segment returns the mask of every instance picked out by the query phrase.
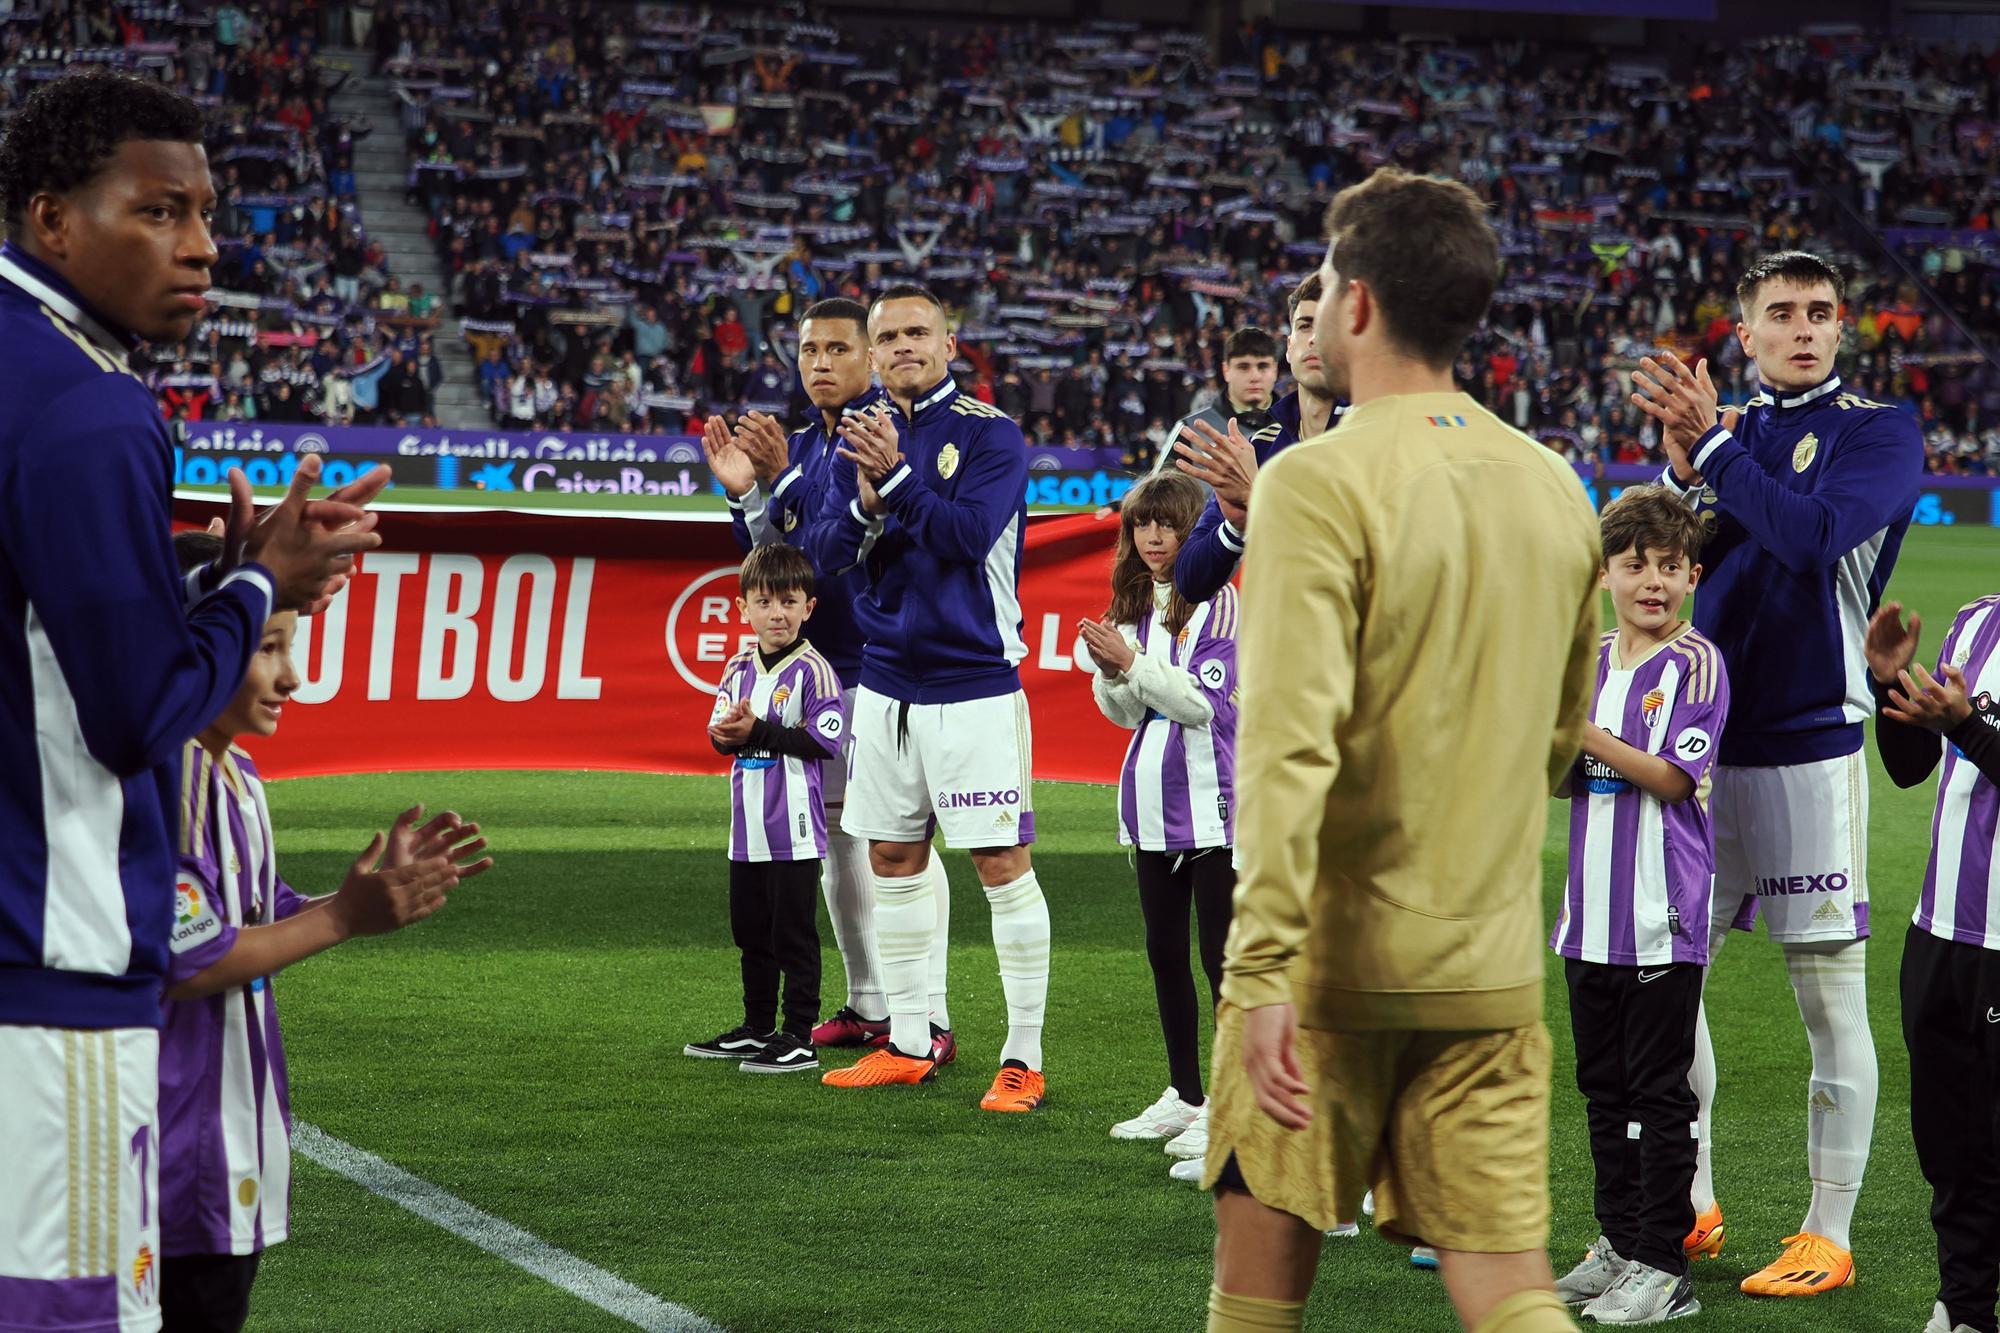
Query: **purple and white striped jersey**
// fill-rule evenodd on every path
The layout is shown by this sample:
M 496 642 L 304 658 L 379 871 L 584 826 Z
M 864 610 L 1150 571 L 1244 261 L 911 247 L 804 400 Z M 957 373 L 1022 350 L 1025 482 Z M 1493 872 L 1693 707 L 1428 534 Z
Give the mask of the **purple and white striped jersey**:
M 260 978 L 247 985 L 195 999 L 166 1001 L 159 1047 L 160 1215 L 163 1255 L 250 1254 L 287 1238 L 289 1216 L 289 1103 L 285 1060 L 270 978 Z M 247 753 L 233 747 L 219 761 L 195 741 L 183 753 L 177 877 L 167 987 L 189 979 L 227 954 L 241 928 L 276 921 L 298 912 L 308 901 L 279 879 L 264 787 Z
M 826 841 L 821 762 L 839 762 L 844 729 L 840 681 L 828 661 L 802 639 L 781 659 L 766 670 L 754 645 L 727 663 L 712 718 L 718 719 L 743 699 L 750 700 L 754 716 L 780 728 L 807 728 L 825 751 L 825 761 L 747 748 L 736 752 L 731 772 L 731 826 L 729 858 L 733 861 L 755 862 L 825 859 Z
M 1931 854 L 1913 924 L 1939 938 L 1989 949 L 2000 949 L 2000 875 L 1995 875 L 2000 853 L 2000 790 L 1954 745 L 1946 743 L 1933 823 Z M 1957 616 L 1941 647 L 1937 673 L 1940 680 L 1946 662 L 1963 671 L 1969 698 L 1987 700 L 1978 713 L 1991 714 L 1993 697 L 2000 694 L 2000 596 L 1986 596 L 1968 605 Z
M 1604 635 L 1591 720 L 1636 748 L 1668 760 L 1695 780 L 1696 792 L 1690 799 L 1668 805 L 1588 754 L 1579 759 L 1572 780 L 1568 883 L 1550 946 L 1562 956 L 1592 963 L 1637 966 L 1708 962 L 1708 926 L 1715 865 L 1713 833 L 1708 810 L 1709 775 L 1728 710 L 1729 686 L 1721 654 L 1708 639 L 1690 627 L 1630 668 L 1617 661 L 1616 633 Z
M 1178 635 L 1167 630 L 1165 601 L 1171 585 L 1161 584 L 1155 611 L 1144 623 L 1121 627 L 1138 654 L 1133 666 L 1115 683 L 1097 675 L 1093 688 L 1101 709 L 1113 722 L 1135 730 L 1122 767 L 1119 790 L 1120 843 L 1146 851 L 1173 852 L 1228 846 L 1233 843 L 1235 735 L 1238 710 L 1236 644 L 1238 591 L 1225 584 L 1210 601 L 1199 604 Z

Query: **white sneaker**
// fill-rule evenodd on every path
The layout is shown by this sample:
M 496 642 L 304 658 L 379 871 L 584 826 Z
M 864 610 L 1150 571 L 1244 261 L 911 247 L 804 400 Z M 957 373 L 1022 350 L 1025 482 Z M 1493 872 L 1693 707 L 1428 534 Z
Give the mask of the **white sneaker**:
M 1423 1269 L 1436 1270 L 1439 1266 L 1439 1260 L 1437 1251 L 1434 1247 L 1424 1246 L 1413 1247 L 1410 1253 L 1410 1262 L 1412 1266 Z
M 1371 1219 L 1375 1216 L 1376 1212 L 1375 1202 L 1372 1190 L 1365 1192 L 1361 1206 L 1362 1214 Z
M 1198 1115 L 1199 1108 L 1186 1104 L 1175 1089 L 1169 1086 L 1158 1100 L 1134 1118 L 1114 1124 L 1109 1134 L 1115 1140 L 1136 1141 L 1173 1139 L 1187 1129 Z
M 1324 1234 L 1326 1238 L 1339 1239 L 1358 1237 L 1360 1230 L 1358 1222 L 1339 1223 L 1333 1228 L 1326 1230 Z
M 1607 1237 L 1601 1234 L 1579 1264 L 1555 1282 L 1555 1292 L 1567 1305 L 1581 1305 L 1596 1299 L 1613 1287 L 1628 1262 L 1616 1253 Z
M 1627 1262 L 1614 1283 L 1580 1312 L 1583 1320 L 1606 1325 L 1650 1325 L 1698 1314 L 1701 1307 L 1694 1295 L 1690 1276 L 1659 1270 L 1636 1260 Z
M 1169 1169 L 1169 1176 L 1172 1180 L 1199 1184 L 1203 1173 L 1204 1163 L 1202 1157 L 1177 1161 Z
M 1164 1150 L 1168 1155 L 1183 1159 L 1200 1159 L 1207 1151 L 1210 1101 L 1205 1101 L 1198 1110 L 1194 1118 L 1183 1131 L 1166 1143 Z
M 1948 1311 L 1941 1302 L 1935 1302 L 1932 1314 L 1922 1333 L 1975 1333 L 1971 1326 L 1962 1323 L 1952 1324 Z

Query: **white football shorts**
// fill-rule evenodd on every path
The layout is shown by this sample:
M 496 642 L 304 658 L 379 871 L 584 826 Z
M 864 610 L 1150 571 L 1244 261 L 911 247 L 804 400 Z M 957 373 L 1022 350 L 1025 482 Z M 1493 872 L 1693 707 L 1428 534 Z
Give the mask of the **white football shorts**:
M 159 1037 L 154 1029 L 73 1030 L 0 1025 L 0 1124 L 6 1127 L 8 1167 L 0 1175 L 0 1331 L 62 1330 L 66 1333 L 148 1333 L 160 1329 L 157 1092 Z
M 1865 754 L 1858 752 L 1834 759 L 1779 767 L 1715 766 L 1711 800 L 1711 822 L 1715 833 L 1716 875 L 1711 920 L 1712 933 L 1732 927 L 1749 931 L 1761 914 L 1771 938 L 1783 942 L 1846 941 L 1869 936 L 1866 872 L 1869 799 Z
M 905 704 L 860 686 L 853 703 L 850 731 L 851 754 L 841 829 L 854 837 L 905 843 L 926 842 L 941 828 L 948 847 L 961 850 L 1027 845 L 1035 841 L 1031 782 L 1032 740 L 1028 702 L 1024 692 L 946 704 Z

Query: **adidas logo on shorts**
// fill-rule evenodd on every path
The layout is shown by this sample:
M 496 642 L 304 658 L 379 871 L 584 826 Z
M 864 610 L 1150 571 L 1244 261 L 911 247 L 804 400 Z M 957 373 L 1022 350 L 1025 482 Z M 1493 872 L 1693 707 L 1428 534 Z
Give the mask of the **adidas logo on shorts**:
M 1815 923 L 1838 922 L 1844 920 L 1844 914 L 1839 904 L 1833 900 L 1827 900 L 1812 914 L 1811 921 Z

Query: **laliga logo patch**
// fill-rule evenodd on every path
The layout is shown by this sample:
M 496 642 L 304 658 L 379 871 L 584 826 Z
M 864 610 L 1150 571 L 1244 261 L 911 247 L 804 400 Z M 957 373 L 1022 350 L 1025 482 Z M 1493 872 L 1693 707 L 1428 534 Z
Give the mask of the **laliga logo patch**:
M 954 443 L 947 442 L 937 457 L 937 471 L 941 479 L 950 479 L 957 471 L 960 458 L 959 450 Z
M 184 879 L 177 882 L 175 904 L 177 923 L 185 925 L 192 922 L 202 913 L 203 899 L 198 884 Z
M 1795 448 L 1792 461 L 1795 473 L 1802 473 L 1813 463 L 1820 443 L 1815 433 L 1810 432 L 1800 440 Z
M 1662 690 L 1655 688 L 1644 694 L 1642 701 L 1642 714 L 1645 724 L 1650 726 L 1655 723 L 1665 701 L 1665 696 Z

